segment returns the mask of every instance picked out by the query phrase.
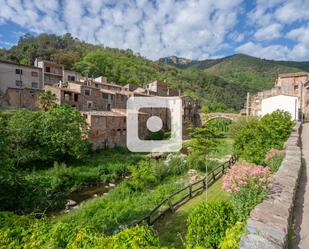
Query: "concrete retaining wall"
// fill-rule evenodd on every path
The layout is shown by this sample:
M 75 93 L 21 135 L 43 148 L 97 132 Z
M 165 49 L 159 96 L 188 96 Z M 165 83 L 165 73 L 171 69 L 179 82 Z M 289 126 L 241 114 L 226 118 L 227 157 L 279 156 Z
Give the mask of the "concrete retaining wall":
M 273 187 L 264 201 L 255 207 L 255 209 L 251 212 L 250 217 L 247 222 L 247 235 L 241 238 L 240 245 L 240 249 L 280 249 L 288 247 L 288 235 L 290 226 L 292 221 L 294 202 L 301 170 L 301 152 L 300 141 L 301 127 L 299 124 L 294 128 L 290 137 L 286 143 L 286 155 L 278 171 L 274 177 Z

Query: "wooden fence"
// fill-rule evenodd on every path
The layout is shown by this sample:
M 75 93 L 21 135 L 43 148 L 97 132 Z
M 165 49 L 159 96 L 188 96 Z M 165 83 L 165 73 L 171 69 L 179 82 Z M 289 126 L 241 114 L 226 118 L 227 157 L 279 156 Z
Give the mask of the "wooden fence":
M 170 195 L 159 204 L 147 215 L 139 221 L 134 223 L 134 225 L 139 224 L 143 224 L 145 223 L 149 225 L 153 225 L 156 221 L 169 212 L 173 212 L 179 207 L 185 203 L 192 198 L 198 195 L 204 191 L 209 187 L 225 173 L 227 169 L 231 168 L 235 164 L 237 160 L 237 156 L 232 156 L 229 160 L 216 168 L 212 171 L 208 173 L 207 180 L 205 175 L 205 177 L 187 186 L 175 192 Z

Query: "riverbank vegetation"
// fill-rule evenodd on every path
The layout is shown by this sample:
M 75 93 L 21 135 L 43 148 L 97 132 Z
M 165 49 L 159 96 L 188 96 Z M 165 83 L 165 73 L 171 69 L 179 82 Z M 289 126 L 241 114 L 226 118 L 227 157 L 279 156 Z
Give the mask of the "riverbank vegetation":
M 56 147 L 54 155 L 58 162 L 52 163 L 47 159 L 39 164 L 35 156 L 27 157 L 22 165 L 6 156 L 16 152 L 12 150 L 19 130 L 10 132 L 10 122 L 24 118 L 19 112 L 15 112 L 4 118 L 0 115 L 0 136 L 6 143 L 0 144 L 2 151 L 8 151 L 0 154 L 3 174 L 14 180 L 12 185 L 2 177 L 0 182 L 9 192 L 0 197 L 11 205 L 1 207 L 6 211 L 15 211 L 15 214 L 7 212 L 0 212 L 0 244 L 7 248 L 103 248 L 137 248 L 141 247 L 155 248 L 176 246 L 190 248 L 215 248 L 234 249 L 244 231 L 244 225 L 249 213 L 265 196 L 272 183 L 271 175 L 278 169 L 283 157 L 281 149 L 289 133 L 286 129 L 292 129 L 293 123 L 289 121 L 286 113 L 278 111 L 259 120 L 247 121 L 237 128 L 235 144 L 231 138 L 226 138 L 217 126 L 207 125 L 191 131 L 191 140 L 186 143 L 188 155 L 174 154 L 162 155 L 161 159 L 152 159 L 142 154 L 134 154 L 122 149 L 109 150 L 90 154 L 89 152 L 75 157 L 68 148 L 62 153 L 67 153 L 69 160 L 62 159 Z M 202 196 L 191 200 L 180 210 L 164 219 L 171 219 L 174 228 L 162 235 L 170 226 L 166 220 L 153 228 L 159 231 L 159 237 L 154 229 L 146 226 L 139 227 L 134 225 L 144 218 L 150 211 L 170 194 L 182 188 L 204 173 L 207 165 L 209 171 L 221 162 L 212 159 L 223 158 L 233 153 L 233 147 L 240 157 L 239 163 L 228 171 L 222 182 L 216 182 L 208 191 L 208 201 Z M 63 205 L 71 192 L 93 183 L 114 182 L 119 176 L 131 175 L 118 184 L 104 196 L 93 198 L 80 204 L 68 213 L 50 217 L 43 214 Z M 260 156 L 262 165 L 247 164 L 244 159 L 253 162 L 258 158 L 254 153 L 240 153 L 240 147 L 248 149 L 253 136 L 248 130 L 252 121 L 260 129 L 250 131 L 255 133 L 265 129 L 276 142 L 256 143 L 265 153 Z M 57 121 L 58 112 L 53 107 L 47 112 L 25 116 L 30 129 L 34 123 L 39 128 L 36 115 L 56 115 L 48 118 Z M 18 150 L 22 156 L 26 152 L 25 146 L 32 146 L 31 139 L 36 137 L 33 127 L 27 134 L 21 134 L 23 139 Z M 55 129 L 59 139 L 64 131 Z M 9 203 L 14 195 L 21 199 Z M 170 237 L 179 238 L 178 242 L 167 238 L 166 234 Z M 188 172 L 195 171 L 194 179 Z M 74 126 L 64 126 L 70 129 L 78 129 Z M 80 136 L 84 133 L 79 128 Z M 41 147 L 35 151 L 41 152 Z M 161 224 L 168 224 L 164 228 Z M 212 230 L 215 234 L 210 236 Z M 277 126 L 273 127 L 275 121 Z
M 48 111 L 29 114 L 27 111 L 9 113 L 3 120 L 1 117 L 1 136 L 8 139 L 4 146 L 8 153 L 14 153 L 15 144 L 20 134 L 23 143 L 18 143 L 20 155 L 26 155 L 22 164 L 8 158 L 7 161 L 10 166 L 10 176 L 19 176 L 17 192 L 2 193 L 10 205 L 2 206 L 2 210 L 13 211 L 18 214 L 3 212 L 1 215 L 0 244 L 7 248 L 48 248 L 48 246 L 55 246 L 59 248 L 69 248 L 74 245 L 78 248 L 87 248 L 107 240 L 112 249 L 115 244 L 119 246 L 122 242 L 111 235 L 117 232 L 116 238 L 128 236 L 123 234 L 136 234 L 136 241 L 146 241 L 150 247 L 154 241 L 158 241 L 152 230 L 146 227 L 134 228 L 134 224 L 141 219 L 154 207 L 171 193 L 187 185 L 192 179 L 187 173 L 189 169 L 196 170 L 197 174 L 204 174 L 201 170 L 206 166 L 200 168 L 185 156 L 178 154 L 169 154 L 160 159 L 151 159 L 141 154 L 134 154 L 122 149 L 116 149 L 92 154 L 86 153 L 74 158 L 71 154 L 63 159 L 57 153 L 53 153 L 53 147 L 48 148 L 50 155 L 54 155 L 55 162 L 51 163 L 50 157 L 43 161 L 37 160 L 36 154 L 29 156 L 26 150 L 28 145 L 39 154 L 43 152 L 43 148 L 38 148 L 30 141 L 40 141 L 34 129 L 41 130 L 38 116 L 42 120 L 47 115 L 50 120 L 58 120 L 57 107 L 52 107 Z M 96 182 L 108 182 L 127 174 L 131 175 L 129 179 L 124 180 L 103 197 L 93 198 L 86 202 L 82 202 L 77 209 L 53 218 L 45 215 L 50 211 L 63 206 L 71 192 L 83 186 Z M 208 153 L 215 150 L 195 147 L 197 139 L 202 139 L 201 134 L 207 131 L 208 137 L 203 139 L 217 139 L 204 127 L 194 135 L 190 145 L 200 158 L 206 158 L 201 151 Z M 26 122 L 30 130 L 25 134 L 18 133 L 22 128 L 15 130 L 7 129 L 18 120 Z M 71 129 L 82 137 L 83 132 L 75 122 L 75 126 L 67 126 L 59 131 L 54 129 L 59 140 L 66 129 Z M 217 146 L 212 140 L 210 144 L 205 142 L 204 146 Z M 63 107 L 60 112 L 66 111 L 70 107 Z M 66 235 L 69 231 L 73 231 L 70 235 Z M 27 213 L 31 215 L 16 215 Z M 151 239 L 147 240 L 147 233 Z M 5 185 L 4 180 L 0 184 Z M 55 145 L 56 152 L 58 147 Z

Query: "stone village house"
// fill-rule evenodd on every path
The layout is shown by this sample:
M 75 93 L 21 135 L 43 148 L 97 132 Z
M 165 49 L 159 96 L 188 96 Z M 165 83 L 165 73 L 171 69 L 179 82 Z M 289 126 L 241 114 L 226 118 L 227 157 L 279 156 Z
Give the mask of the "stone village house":
M 84 117 L 91 129 L 91 136 L 89 140 L 92 145 L 93 149 L 109 148 L 117 146 L 126 147 L 126 103 L 128 98 L 132 96 L 178 96 L 182 99 L 183 107 L 183 136 L 188 137 L 187 131 L 188 125 L 200 126 L 201 124 L 199 113 L 199 103 L 194 99 L 188 96 L 181 96 L 179 92 L 169 88 L 163 81 L 155 81 L 150 83 L 145 87 L 140 87 L 131 83 L 123 86 L 108 82 L 106 78 L 102 76 L 94 79 L 84 77 L 77 72 L 64 70 L 64 66 L 53 62 L 42 60 L 36 60 L 33 66 L 22 65 L 5 61 L 0 61 L 0 108 L 17 108 L 24 107 L 30 109 L 36 109 L 38 106 L 38 96 L 45 91 L 50 91 L 56 95 L 58 104 L 68 104 L 78 109 Z M 165 108 L 144 108 L 138 113 L 139 121 L 139 135 L 141 139 L 145 139 L 148 134 L 146 123 L 148 118 L 154 115 L 162 118 L 164 129 L 168 130 L 170 127 L 170 121 L 171 115 L 169 110 Z
M 291 109 L 296 109 L 295 113 L 296 112 L 299 120 L 304 119 L 309 119 L 309 72 L 299 72 L 297 73 L 291 73 L 279 74 L 274 87 L 269 90 L 263 91 L 251 96 L 248 94 L 244 112 L 248 116 L 255 116 L 262 115 L 266 111 L 262 110 L 270 107 L 265 104 L 267 100 L 268 104 L 278 105 L 273 108 L 282 109 L 286 108 Z M 291 97 L 295 97 L 296 101 L 289 104 L 282 102 L 288 101 L 293 98 Z M 281 102 L 277 100 L 280 96 Z M 289 105 L 295 105 L 295 108 L 292 106 L 286 106 Z

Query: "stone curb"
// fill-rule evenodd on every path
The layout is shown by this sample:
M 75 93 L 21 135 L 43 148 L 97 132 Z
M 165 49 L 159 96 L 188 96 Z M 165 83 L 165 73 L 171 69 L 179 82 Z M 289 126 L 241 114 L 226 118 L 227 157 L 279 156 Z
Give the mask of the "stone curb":
M 240 249 L 284 249 L 288 247 L 288 238 L 289 228 L 291 224 L 296 193 L 301 170 L 301 156 L 300 139 L 301 125 L 297 124 L 293 130 L 289 138 L 285 144 L 285 157 L 278 171 L 274 176 L 273 187 L 264 201 L 256 206 L 252 211 L 246 225 L 247 231 L 247 235 L 242 237 L 240 243 Z

